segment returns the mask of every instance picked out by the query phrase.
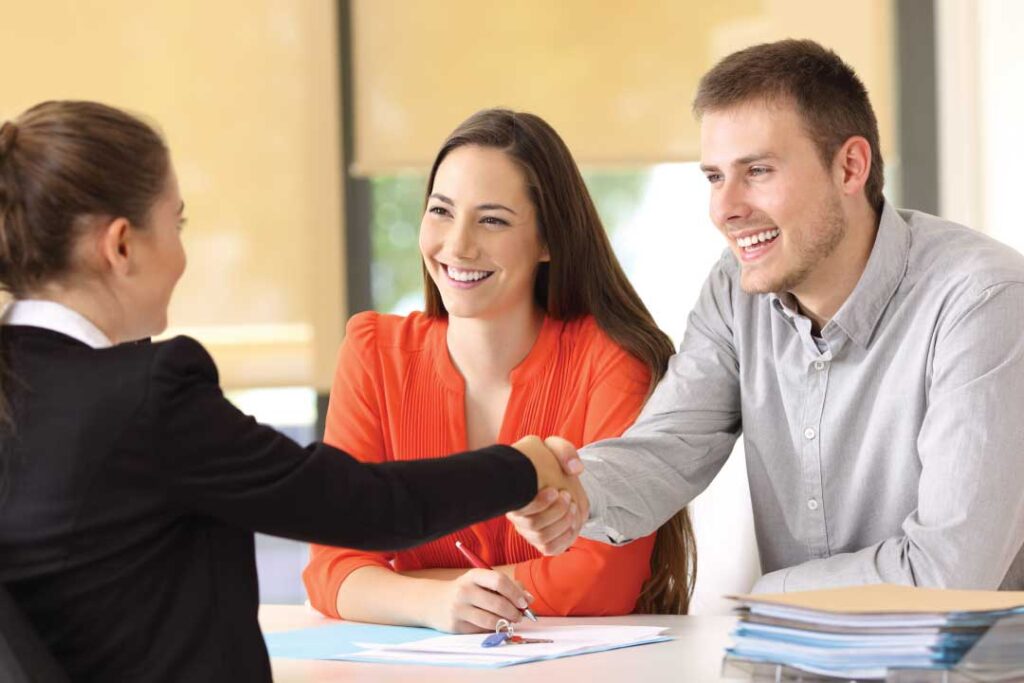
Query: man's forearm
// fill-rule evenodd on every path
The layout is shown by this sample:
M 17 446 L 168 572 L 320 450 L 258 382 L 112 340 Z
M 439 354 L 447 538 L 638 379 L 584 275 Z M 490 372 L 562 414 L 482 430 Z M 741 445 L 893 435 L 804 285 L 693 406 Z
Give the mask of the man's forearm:
M 653 432 L 650 436 L 640 436 L 633 428 L 624 437 L 603 441 L 583 449 L 580 453 L 586 468 L 580 479 L 591 503 L 591 515 L 582 532 L 583 536 L 606 543 L 621 544 L 652 533 L 705 489 L 723 465 L 735 440 L 735 435 L 720 433 L 689 437 L 684 445 L 680 439 L 664 433 Z
M 752 593 L 777 593 L 879 583 L 887 583 L 925 587 L 994 590 L 999 588 L 1005 569 L 997 562 L 988 562 L 983 558 L 962 558 L 950 548 L 940 548 L 932 551 L 913 542 L 907 536 L 889 539 L 857 551 L 809 561 L 765 574 L 755 584 Z

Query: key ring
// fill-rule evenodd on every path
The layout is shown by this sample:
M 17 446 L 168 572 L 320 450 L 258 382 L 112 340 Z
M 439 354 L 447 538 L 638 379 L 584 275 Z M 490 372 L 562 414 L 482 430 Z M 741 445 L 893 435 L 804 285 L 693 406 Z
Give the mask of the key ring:
M 482 643 L 482 647 L 495 647 L 500 646 L 508 642 L 512 642 L 515 637 L 514 632 L 514 628 L 509 620 L 503 619 L 499 619 L 496 624 L 495 632 L 487 636 Z
M 515 635 L 513 623 L 505 619 L 499 619 L 496 623 L 495 634 L 505 632 L 508 639 Z
M 488 648 L 501 646 L 507 644 L 514 645 L 529 644 L 552 643 L 552 640 L 543 638 L 525 638 L 515 634 L 515 630 L 513 624 L 509 621 L 505 619 L 500 619 L 496 622 L 495 633 L 488 635 L 480 645 Z

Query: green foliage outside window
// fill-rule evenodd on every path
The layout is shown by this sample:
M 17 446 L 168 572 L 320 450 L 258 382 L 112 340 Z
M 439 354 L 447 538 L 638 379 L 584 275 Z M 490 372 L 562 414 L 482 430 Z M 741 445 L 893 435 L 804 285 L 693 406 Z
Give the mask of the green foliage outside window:
M 421 260 L 418 245 L 418 232 L 423 210 L 426 176 L 422 174 L 407 174 L 398 176 L 376 177 L 371 180 L 371 236 L 373 259 L 371 270 L 371 287 L 374 309 L 383 312 L 395 311 L 402 300 L 422 292 Z M 422 308 L 421 302 L 412 307 Z

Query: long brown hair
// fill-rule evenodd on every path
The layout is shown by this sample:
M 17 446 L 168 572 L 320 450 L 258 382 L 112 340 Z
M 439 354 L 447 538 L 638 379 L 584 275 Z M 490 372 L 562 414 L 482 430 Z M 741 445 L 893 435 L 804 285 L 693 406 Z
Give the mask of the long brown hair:
M 136 227 L 145 228 L 150 208 L 165 186 L 169 170 L 169 153 L 159 134 L 147 124 L 117 109 L 99 103 L 82 101 L 50 101 L 34 106 L 15 120 L 0 125 L 0 289 L 20 299 L 47 283 L 65 276 L 71 271 L 71 257 L 75 241 L 97 217 L 126 218 Z M 15 428 L 7 394 L 11 378 L 6 359 L 0 352 L 0 428 L 8 434 Z M 0 451 L 0 502 L 3 498 L 8 464 L 4 453 Z
M 450 152 L 467 144 L 500 149 L 518 164 L 524 172 L 530 197 L 535 208 L 541 241 L 548 247 L 550 262 L 540 263 L 534 289 L 536 304 L 554 319 L 571 320 L 591 315 L 606 335 L 649 368 L 651 390 L 664 373 L 675 348 L 667 335 L 661 331 L 626 277 L 614 253 L 589 192 L 567 146 L 554 129 L 537 115 L 501 109 L 486 109 L 475 114 L 458 126 L 443 144 L 433 164 L 425 193 L 429 198 L 439 166 Z M 687 611 L 696 571 L 696 548 L 688 512 L 685 508 L 659 528 L 651 561 L 652 574 L 636 604 L 636 612 L 681 614 Z M 424 266 L 426 313 L 437 318 L 448 315 L 439 292 Z

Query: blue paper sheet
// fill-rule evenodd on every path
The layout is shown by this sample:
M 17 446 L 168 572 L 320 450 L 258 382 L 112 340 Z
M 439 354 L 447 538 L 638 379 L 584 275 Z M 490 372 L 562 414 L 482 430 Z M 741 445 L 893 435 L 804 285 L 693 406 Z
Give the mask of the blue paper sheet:
M 339 623 L 297 630 L 263 634 L 271 657 L 291 659 L 327 659 L 362 651 L 355 643 L 399 644 L 436 636 L 438 632 L 431 629 L 343 622 Z

